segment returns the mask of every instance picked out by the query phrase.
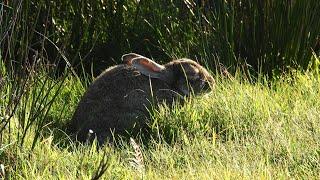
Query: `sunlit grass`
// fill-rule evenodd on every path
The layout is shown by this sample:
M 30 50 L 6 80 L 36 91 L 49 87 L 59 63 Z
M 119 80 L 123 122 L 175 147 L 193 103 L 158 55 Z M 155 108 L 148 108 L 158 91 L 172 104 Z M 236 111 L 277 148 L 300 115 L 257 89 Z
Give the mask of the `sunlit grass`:
M 320 162 L 319 146 L 320 142 L 320 104 L 317 100 L 320 96 L 320 84 L 317 76 L 312 73 L 301 73 L 293 70 L 291 75 L 287 75 L 268 83 L 263 81 L 252 84 L 239 78 L 232 80 L 227 80 L 216 77 L 217 83 L 215 89 L 210 93 L 191 99 L 184 106 L 178 105 L 171 109 L 163 105 L 154 112 L 150 123 L 151 131 L 151 137 L 145 140 L 135 137 L 142 150 L 145 168 L 143 172 L 137 171 L 130 163 L 134 157 L 133 150 L 126 138 L 114 145 L 107 145 L 97 150 L 96 145 L 76 145 L 63 131 L 63 126 L 70 118 L 78 101 L 85 89 L 78 79 L 70 75 L 64 79 L 50 79 L 46 83 L 62 83 L 63 85 L 53 103 L 48 114 L 43 120 L 49 124 L 39 129 L 33 124 L 25 137 L 23 145 L 17 133 L 23 130 L 19 128 L 21 113 L 15 113 L 11 119 L 10 133 L 8 126 L 5 130 L 2 137 L 1 162 L 5 167 L 7 176 L 12 178 L 43 179 L 61 178 L 66 179 L 72 178 L 89 179 L 97 174 L 102 161 L 106 166 L 103 177 L 109 179 L 118 178 L 132 179 L 144 177 L 149 179 L 178 178 L 189 178 L 193 179 L 204 178 L 242 178 L 246 179 L 257 178 L 314 178 L 319 176 Z M 15 112 L 22 112 L 29 113 L 30 107 L 23 111 L 25 102 L 29 99 L 22 98 Z M 2 96 L 6 97 L 12 86 L 8 85 L 1 89 Z M 40 86 L 31 86 L 26 89 L 26 94 L 33 92 Z M 40 136 L 32 150 L 32 145 L 37 132 Z M 45 83 L 46 76 L 39 76 L 39 82 Z M 51 91 L 55 92 L 55 86 Z M 34 119 L 38 121 L 43 119 Z
M 106 179 L 270 179 L 286 179 L 290 178 L 315 179 L 320 176 L 320 116 L 319 49 L 320 21 L 318 21 L 320 4 L 317 0 L 303 1 L 224 1 L 204 1 L 202 5 L 194 1 L 120 1 L 116 0 L 67 2 L 21 0 L 0 2 L 0 143 L 0 165 L 4 165 L 4 173 L 0 168 L 0 179 L 5 176 L 9 179 L 96 179 L 101 176 Z M 144 170 L 132 165 L 135 161 L 134 150 L 126 138 L 100 148 L 94 144 L 80 144 L 73 141 L 64 130 L 89 82 L 93 80 L 90 67 L 93 63 L 93 72 L 98 73 L 103 69 L 120 61 L 121 55 L 129 52 L 137 52 L 153 58 L 160 63 L 164 63 L 172 58 L 188 57 L 198 61 L 214 72 L 221 73 L 216 65 L 219 61 L 226 65 L 235 77 L 230 79 L 219 75 L 215 75 L 216 85 L 212 92 L 191 98 L 183 105 L 168 107 L 164 104 L 151 110 L 150 129 L 147 133 L 133 137 L 140 146 L 144 159 Z M 268 72 L 269 77 L 260 72 Z

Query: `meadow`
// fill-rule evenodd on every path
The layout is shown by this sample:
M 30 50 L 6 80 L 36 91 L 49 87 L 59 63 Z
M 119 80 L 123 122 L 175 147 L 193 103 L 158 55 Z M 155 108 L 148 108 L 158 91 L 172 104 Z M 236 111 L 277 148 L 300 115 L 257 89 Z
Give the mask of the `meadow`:
M 316 179 L 320 176 L 320 73 L 320 41 L 319 2 L 314 0 L 306 1 L 217 1 L 213 3 L 202 1 L 118 1 L 113 0 L 105 1 L 27 1 L 3 1 L 0 6 L 0 51 L 0 130 L 1 134 L 0 157 L 0 177 L 8 179 L 211 179 Z M 191 98 L 183 105 L 176 104 L 172 108 L 162 104 L 150 110 L 149 132 L 132 136 L 134 142 L 126 138 L 100 148 L 95 144 L 80 144 L 72 140 L 65 131 L 65 126 L 70 119 L 83 93 L 99 72 L 109 66 L 119 63 L 121 55 L 127 52 L 137 52 L 153 58 L 163 63 L 177 57 L 188 57 L 196 60 L 210 69 L 216 80 L 215 88 L 209 93 Z M 229 76 L 225 76 L 225 71 L 221 71 L 222 63 L 229 72 Z M 141 151 L 142 159 L 137 151 Z

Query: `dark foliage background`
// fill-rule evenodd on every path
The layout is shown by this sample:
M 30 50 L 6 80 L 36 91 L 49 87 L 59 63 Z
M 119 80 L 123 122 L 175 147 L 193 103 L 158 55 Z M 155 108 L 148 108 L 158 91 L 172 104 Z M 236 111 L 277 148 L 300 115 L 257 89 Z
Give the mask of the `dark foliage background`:
M 88 73 L 92 66 L 94 74 L 98 74 L 108 66 L 119 63 L 122 54 L 130 52 L 136 52 L 155 59 L 161 63 L 168 62 L 171 58 L 186 57 L 197 60 L 213 69 L 218 61 L 222 63 L 232 71 L 237 67 L 242 66 L 255 72 L 278 73 L 290 67 L 303 69 L 309 66 L 313 50 L 319 54 L 320 34 L 320 4 L 318 0 L 299 1 L 293 0 L 220 0 L 213 1 L 199 0 L 168 1 L 152 0 L 147 1 L 109 0 L 59 0 L 55 1 L 47 0 L 21 0 L 10 1 L 6 0 L 1 3 L 0 36 L 2 60 L 17 67 L 22 67 L 33 62 L 38 58 L 45 59 L 51 64 L 60 66 L 60 70 L 64 68 L 67 60 L 77 69 L 81 70 L 81 64 Z

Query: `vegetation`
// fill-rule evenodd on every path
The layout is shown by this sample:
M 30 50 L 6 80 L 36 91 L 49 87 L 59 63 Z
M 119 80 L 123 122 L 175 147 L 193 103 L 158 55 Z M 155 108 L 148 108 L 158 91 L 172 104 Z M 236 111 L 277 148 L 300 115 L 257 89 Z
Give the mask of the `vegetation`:
M 81 94 L 85 89 L 78 78 L 69 76 L 64 79 L 53 80 L 43 76 L 37 76 L 37 80 L 29 80 L 18 104 L 9 107 L 16 107 L 14 115 L 10 118 L 4 116 L 4 122 L 10 122 L 2 132 L 1 161 L 5 166 L 7 176 L 14 179 L 21 178 L 31 179 L 35 178 L 46 179 L 59 178 L 64 179 L 71 178 L 90 179 L 101 171 L 100 163 L 106 167 L 103 177 L 108 178 L 137 178 L 144 177 L 148 179 L 159 178 L 217 178 L 295 178 L 302 177 L 307 179 L 320 176 L 320 160 L 319 143 L 320 136 L 319 111 L 320 107 L 319 76 L 309 73 L 292 72 L 291 76 L 285 76 L 271 82 L 268 87 L 266 82 L 262 80 L 252 85 L 245 80 L 238 79 L 231 81 L 217 78 L 218 82 L 216 88 L 213 92 L 194 99 L 182 107 L 177 106 L 171 110 L 165 106 L 154 112 L 150 127 L 152 127 L 152 136 L 147 143 L 140 136 L 134 137 L 141 147 L 144 160 L 144 164 L 135 164 L 134 150 L 127 140 L 121 141 L 117 144 L 109 145 L 97 150 L 95 145 L 76 145 L 59 129 L 63 123 L 69 119 Z M 16 88 L 7 76 L 5 84 L 1 90 L 1 104 L 7 104 Z M 2 107 L 2 116 L 5 115 L 5 107 Z M 138 170 L 141 165 L 144 169 Z
M 218 0 L 213 3 L 204 1 L 126 1 L 122 0 L 94 1 L 26 1 L 4 1 L 0 3 L 0 131 L 1 135 L 0 156 L 0 177 L 11 179 L 95 179 L 101 177 L 107 179 L 130 179 L 145 178 L 149 179 L 214 178 L 241 178 L 245 179 L 258 178 L 295 178 L 314 179 L 320 176 L 320 111 L 319 50 L 320 23 L 317 19 L 320 15 L 320 3 L 315 0 L 303 1 L 231 1 Z M 170 108 L 163 104 L 151 111 L 152 117 L 150 121 L 151 133 L 132 137 L 136 142 L 125 139 L 98 149 L 95 143 L 82 145 L 73 142 L 64 130 L 81 96 L 93 78 L 90 71 L 92 63 L 93 74 L 98 73 L 107 66 L 119 62 L 119 57 L 124 53 L 133 51 L 165 61 L 175 57 L 187 57 L 195 59 L 206 65 L 215 74 L 216 86 L 211 93 L 192 98 L 183 106 L 179 105 Z M 233 75 L 226 78 L 220 74 L 219 62 L 223 63 Z
M 107 66 L 112 65 L 119 61 L 122 54 L 133 51 L 149 57 L 166 61 L 176 57 L 188 57 L 207 64 L 213 69 L 218 61 L 231 68 L 240 65 L 258 72 L 269 72 L 283 70 L 288 66 L 296 68 L 306 68 L 312 55 L 312 49 L 318 53 L 320 49 L 320 21 L 318 21 L 320 4 L 317 0 L 300 1 L 250 0 L 234 0 L 200 1 L 190 0 L 162 2 L 158 0 L 144 1 L 107 0 L 101 1 L 74 1 L 38 1 L 26 0 L 24 1 L 4 1 L 8 5 L 2 5 L 1 12 L 1 47 L 5 52 L 3 56 L 4 61 L 14 60 L 18 63 L 23 64 L 26 58 L 31 59 L 35 55 L 52 63 L 58 64 L 63 68 L 66 62 L 61 53 L 76 67 L 80 62 L 84 63 L 89 72 L 91 64 L 94 64 L 94 72 L 99 73 Z

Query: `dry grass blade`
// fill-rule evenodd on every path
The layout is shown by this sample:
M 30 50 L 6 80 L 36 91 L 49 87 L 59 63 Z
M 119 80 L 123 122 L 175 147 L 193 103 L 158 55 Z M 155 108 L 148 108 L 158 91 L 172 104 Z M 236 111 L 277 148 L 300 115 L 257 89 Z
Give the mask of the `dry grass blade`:
M 3 164 L 0 164 L 0 179 L 4 179 L 5 177 L 5 168 Z
M 144 161 L 142 152 L 140 147 L 135 141 L 133 138 L 130 138 L 130 143 L 132 146 L 134 150 L 134 158 L 131 159 L 130 164 L 140 172 L 144 172 L 145 167 L 144 166 Z

